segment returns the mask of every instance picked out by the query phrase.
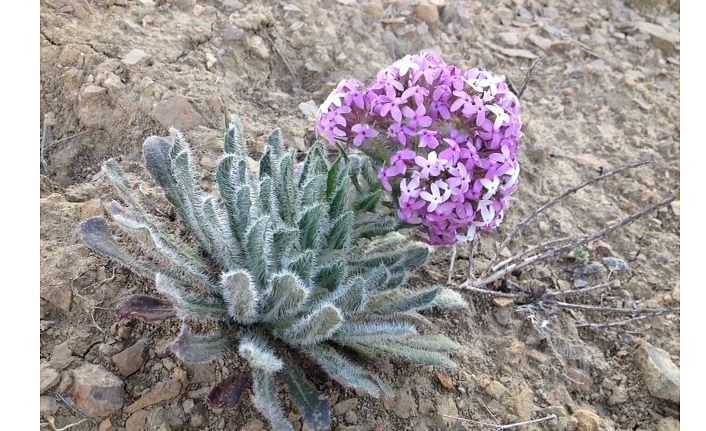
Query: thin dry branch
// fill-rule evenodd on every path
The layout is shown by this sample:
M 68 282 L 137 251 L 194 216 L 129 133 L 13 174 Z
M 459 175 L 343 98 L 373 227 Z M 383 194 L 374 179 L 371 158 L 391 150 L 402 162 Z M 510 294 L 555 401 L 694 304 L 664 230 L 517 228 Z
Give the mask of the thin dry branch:
M 549 420 L 557 419 L 557 415 L 551 414 L 542 418 L 536 419 L 520 422 L 503 425 L 493 424 L 478 421 L 461 417 L 449 415 L 442 414 L 441 416 L 446 418 L 458 420 L 475 424 L 476 425 L 493 428 L 497 431 L 500 431 L 514 428 L 537 423 L 542 422 Z
M 647 308 L 638 308 L 634 309 L 626 308 L 620 308 L 582 304 L 576 304 L 553 300 L 543 300 L 539 302 L 539 306 L 555 306 L 561 308 L 606 313 L 632 315 L 643 315 L 647 314 L 651 315 L 660 314 L 678 314 L 681 310 L 678 308 L 657 308 L 653 309 Z
M 535 70 L 543 60 L 543 58 L 539 57 L 532 63 L 528 69 L 523 81 L 517 94 L 518 100 L 521 99 L 526 89 L 528 84 L 534 76 L 534 72 Z
M 536 209 L 516 225 L 507 237 L 501 244 L 498 250 L 499 251 L 506 247 L 526 226 L 531 221 L 535 218 L 542 212 L 551 207 L 569 195 L 574 193 L 579 190 L 606 178 L 613 176 L 626 170 L 636 168 L 651 163 L 648 161 L 635 163 L 618 168 L 588 180 L 567 190 L 558 196 Z
M 516 254 L 494 265 L 491 263 L 483 272 L 481 276 L 483 277 L 487 275 L 490 271 L 495 271 L 502 267 L 538 250 L 541 250 L 552 245 L 555 245 L 559 243 L 574 240 L 576 238 L 567 236 L 567 237 L 558 238 L 554 239 L 538 244 Z
M 545 297 L 556 297 L 573 296 L 595 291 L 596 290 L 612 287 L 615 283 L 615 281 L 610 281 L 602 283 L 596 285 L 583 288 L 565 291 L 553 292 L 549 292 L 545 293 Z
M 653 318 L 667 314 L 672 314 L 666 311 L 664 313 L 658 312 L 651 314 L 642 315 L 619 321 L 601 323 L 581 322 L 577 322 L 576 325 L 577 328 L 586 328 L 595 329 L 614 328 L 624 326 L 635 322 Z
M 492 274 L 475 282 L 469 279 L 464 282 L 460 287 L 465 288 L 470 286 L 481 287 L 497 280 L 512 272 L 526 267 L 555 256 L 572 249 L 583 246 L 604 236 L 623 226 L 627 225 L 642 217 L 671 203 L 675 199 L 674 195 L 658 203 L 651 205 L 600 230 L 588 235 L 579 238 L 575 241 L 538 254 L 533 255 L 519 262 L 508 265 L 503 268 L 496 271 Z

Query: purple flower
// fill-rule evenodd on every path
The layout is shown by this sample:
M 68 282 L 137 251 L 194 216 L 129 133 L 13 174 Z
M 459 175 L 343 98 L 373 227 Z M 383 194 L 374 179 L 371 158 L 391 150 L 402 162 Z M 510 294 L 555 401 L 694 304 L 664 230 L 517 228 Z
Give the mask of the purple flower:
M 379 98 L 378 100 L 379 112 L 381 116 L 385 117 L 389 113 L 395 121 L 399 122 L 402 121 L 402 112 L 399 106 L 403 106 L 406 102 L 406 98 L 400 97 L 396 97 L 396 93 L 393 87 L 386 87 L 386 95 Z
M 365 140 L 372 138 L 378 135 L 380 133 L 375 130 L 371 128 L 366 124 L 355 124 L 351 129 L 356 135 L 353 142 L 355 146 L 359 147 L 363 144 Z
M 441 190 L 438 183 L 441 182 L 435 182 L 431 184 L 431 193 L 424 191 L 420 192 L 420 197 L 429 203 L 427 211 L 431 212 L 435 211 L 438 205 L 444 202 L 449 198 L 451 194 L 450 190 L 446 184 L 442 182 L 442 187 L 445 186 L 443 194 L 441 194 Z
M 417 133 L 419 137 L 419 147 L 424 148 L 435 149 L 440 144 L 436 136 L 439 132 L 425 129 Z
M 421 156 L 415 156 L 415 163 L 421 168 L 420 175 L 422 179 L 426 179 L 430 175 L 435 177 L 439 175 L 441 171 L 445 169 L 444 167 L 448 162 L 448 160 L 442 159 L 437 158 L 437 153 L 433 151 L 428 154 L 428 158 Z
M 407 203 L 411 198 L 415 198 L 419 196 L 420 192 L 419 185 L 420 184 L 419 175 L 413 175 L 412 179 L 408 183 L 406 177 L 401 181 L 400 186 L 401 195 L 400 196 L 400 202 Z

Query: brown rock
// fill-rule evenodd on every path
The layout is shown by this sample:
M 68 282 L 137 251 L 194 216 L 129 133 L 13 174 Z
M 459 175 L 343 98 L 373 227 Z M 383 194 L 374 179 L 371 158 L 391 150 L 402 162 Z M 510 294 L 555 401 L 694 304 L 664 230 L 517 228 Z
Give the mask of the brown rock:
M 58 384 L 60 380 L 60 375 L 48 362 L 44 361 L 40 363 L 40 394 L 43 394 Z
M 441 385 L 445 388 L 451 390 L 455 388 L 452 380 L 442 373 L 441 372 L 437 372 L 436 376 Z
M 593 248 L 597 255 L 598 255 L 602 257 L 608 257 L 615 256 L 615 254 L 611 246 L 607 243 L 603 241 L 596 241 Z
M 571 416 L 578 421 L 578 425 L 575 431 L 599 431 L 602 421 L 600 417 L 592 411 L 584 409 L 577 409 Z
M 437 6 L 426 1 L 422 1 L 416 5 L 415 10 L 415 16 L 419 19 L 423 21 L 430 26 L 437 26 L 439 23 L 439 12 Z
M 126 376 L 126 377 L 134 373 L 140 369 L 144 363 L 144 355 L 146 344 L 142 339 L 135 344 L 119 353 L 112 356 L 113 363 L 116 365 L 121 375 Z
M 191 104 L 184 96 L 179 95 L 175 95 L 160 102 L 154 106 L 152 114 L 155 119 L 165 128 L 174 127 L 181 130 L 191 129 L 194 128 L 202 123 L 202 119 L 199 113 L 195 110 Z
M 563 373 L 567 379 L 568 387 L 572 390 L 577 391 L 581 393 L 587 394 L 591 391 L 592 381 L 591 377 L 584 372 L 575 368 L 569 368 Z
M 241 428 L 241 431 L 261 431 L 265 430 L 265 426 L 264 422 L 258 419 L 254 419 L 249 421 Z
M 123 382 L 117 377 L 102 366 L 88 363 L 81 366 L 73 371 L 74 380 L 73 391 L 73 395 L 78 409 L 90 417 L 102 417 L 107 416 L 120 409 L 123 405 L 122 394 L 123 396 Z
M 99 216 L 104 216 L 104 211 L 103 204 L 99 198 L 94 198 L 82 204 L 80 208 L 80 216 L 81 220 L 83 220 L 94 217 Z
M 44 299 L 48 301 L 56 307 L 66 312 L 70 310 L 72 299 L 72 293 L 68 284 L 64 283 L 45 285 L 41 287 L 40 296 Z
M 356 398 L 351 398 L 342 401 L 333 406 L 334 414 L 340 416 L 344 415 L 348 412 L 358 406 L 359 400 Z
M 456 421 L 455 419 L 447 418 L 443 416 L 458 416 L 458 409 L 456 404 L 452 396 L 441 396 L 437 399 L 436 410 L 437 414 L 447 423 L 447 425 L 452 423 Z
M 104 419 L 99 425 L 99 431 L 114 431 L 115 429 L 112 424 L 111 420 L 108 418 Z
M 493 304 L 494 304 L 499 307 L 505 307 L 514 303 L 514 300 L 511 298 L 496 297 L 492 299 Z
M 513 395 L 512 402 L 514 413 L 519 419 L 521 421 L 530 420 L 532 413 L 537 409 L 533 402 L 533 391 L 527 387 L 523 387 L 520 391 Z
M 62 370 L 68 367 L 73 361 L 75 359 L 72 354 L 68 341 L 66 341 L 56 346 L 55 346 L 52 352 L 50 363 L 53 367 L 59 370 Z
M 641 369 L 643 378 L 650 393 L 657 398 L 671 401 L 676 403 L 680 403 L 680 370 L 673 362 L 667 352 L 654 346 L 647 342 L 643 341 L 638 345 L 636 353 L 636 361 L 639 368 Z
M 148 406 L 167 400 L 174 398 L 179 395 L 181 388 L 181 383 L 177 380 L 170 380 L 158 383 L 152 390 L 130 405 L 125 409 L 127 413 L 133 413 Z
M 147 411 L 143 410 L 138 410 L 131 415 L 126 421 L 125 426 L 126 431 L 140 431 L 145 429 L 146 424 L 148 416 Z
M 486 393 L 492 397 L 497 400 L 501 400 L 508 392 L 507 388 L 501 383 L 497 381 L 488 381 L 481 383 Z
M 680 421 L 674 418 L 670 417 L 661 418 L 657 423 L 655 427 L 655 431 L 680 431 Z
M 407 390 L 397 391 L 394 402 L 393 411 L 395 415 L 403 419 L 408 419 L 416 414 L 417 406 L 414 398 Z

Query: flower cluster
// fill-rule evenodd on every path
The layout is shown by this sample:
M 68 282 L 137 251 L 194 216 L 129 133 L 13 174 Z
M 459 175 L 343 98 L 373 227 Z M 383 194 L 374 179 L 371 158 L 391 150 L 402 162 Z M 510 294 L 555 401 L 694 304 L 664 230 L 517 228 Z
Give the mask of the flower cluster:
M 380 72 L 368 88 L 358 80 L 343 80 L 320 107 L 321 115 L 316 126 L 316 133 L 332 144 L 338 143 L 347 148 L 358 148 L 381 162 L 379 177 L 383 185 L 397 200 L 399 218 L 404 222 L 425 226 L 431 244 L 451 244 L 471 240 L 478 231 L 490 231 L 501 223 L 511 195 L 516 189 L 519 173 L 517 150 L 521 133 L 520 107 L 518 99 L 509 89 L 504 77 L 476 69 L 464 71 L 445 64 L 438 55 L 407 55 Z

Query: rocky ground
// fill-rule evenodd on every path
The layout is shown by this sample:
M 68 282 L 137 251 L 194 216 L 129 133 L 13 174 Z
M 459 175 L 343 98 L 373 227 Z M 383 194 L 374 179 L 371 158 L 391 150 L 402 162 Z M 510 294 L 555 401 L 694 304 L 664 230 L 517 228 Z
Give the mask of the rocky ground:
M 104 159 L 116 157 L 149 196 L 156 193 L 141 170 L 140 144 L 150 135 L 165 135 L 170 124 L 185 131 L 206 173 L 214 169 L 225 112 L 238 114 L 244 121 L 252 155 L 258 156 L 271 129 L 280 126 L 289 145 L 304 151 L 313 142 L 313 111 L 340 79 L 353 76 L 366 81 L 398 57 L 421 50 L 433 51 L 462 68 L 483 67 L 503 74 L 518 88 L 534 58 L 544 58 L 523 97 L 522 182 L 504 228 L 482 240 L 475 267 L 486 268 L 509 229 L 534 209 L 571 186 L 619 166 L 642 160 L 652 162 L 585 188 L 538 217 L 501 257 L 553 238 L 586 234 L 674 194 L 677 201 L 589 245 L 586 263 L 563 256 L 511 275 L 515 289 L 565 291 L 611 279 L 614 286 L 571 298 L 577 303 L 626 308 L 679 307 L 679 2 L 587 0 L 535 1 L 419 0 L 387 1 L 91 0 L 43 0 L 41 8 L 41 101 L 43 146 L 41 168 L 41 295 L 40 420 L 48 430 L 83 421 L 71 430 L 260 430 L 268 427 L 247 402 L 230 412 L 208 408 L 203 400 L 213 383 L 243 365 L 232 357 L 207 366 L 187 367 L 171 356 L 167 348 L 178 327 L 171 324 L 117 323 L 113 308 L 128 293 L 151 291 L 148 284 L 93 254 L 78 240 L 76 226 L 83 219 L 104 213 L 104 205 L 116 197 L 99 170 Z M 512 423 L 554 415 L 558 417 L 521 429 L 574 430 L 675 430 L 679 428 L 679 316 L 667 315 L 611 328 L 576 328 L 576 322 L 612 322 L 626 318 L 604 313 L 529 306 L 506 299 L 468 293 L 473 309 L 446 315 L 427 313 L 424 317 L 463 346 L 455 370 L 388 364 L 387 380 L 399 389 L 394 399 L 379 401 L 327 384 L 323 389 L 334 410 L 337 430 L 443 430 L 482 429 L 477 425 L 441 416 L 457 416 L 487 423 Z M 445 283 L 450 251 L 441 247 L 413 281 Z M 462 283 L 468 262 L 468 250 L 460 250 L 453 282 Z M 296 413 L 289 418 L 301 429 Z

